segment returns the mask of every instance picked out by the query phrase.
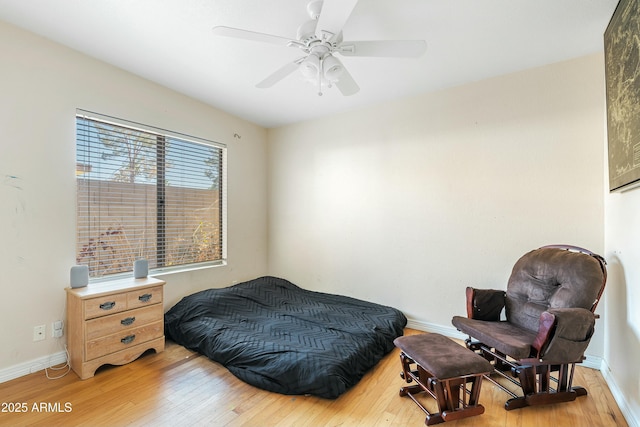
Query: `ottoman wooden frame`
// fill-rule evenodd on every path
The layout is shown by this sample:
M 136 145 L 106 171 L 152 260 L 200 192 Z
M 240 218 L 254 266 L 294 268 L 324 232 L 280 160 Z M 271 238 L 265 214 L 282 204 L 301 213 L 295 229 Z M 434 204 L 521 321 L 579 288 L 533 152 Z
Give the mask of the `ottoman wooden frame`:
M 488 374 L 493 371 L 493 367 L 487 360 L 464 347 L 441 335 L 434 333 L 398 337 L 393 343 L 401 350 L 400 358 L 402 366 L 401 377 L 408 383 L 415 382 L 416 384 L 403 387 L 399 391 L 400 396 L 408 396 L 427 414 L 425 424 L 430 425 L 477 415 L 484 413 L 484 408 L 479 402 L 479 398 L 483 375 Z M 429 412 L 424 406 L 414 395 L 425 392 L 435 399 L 438 407 L 438 412 Z

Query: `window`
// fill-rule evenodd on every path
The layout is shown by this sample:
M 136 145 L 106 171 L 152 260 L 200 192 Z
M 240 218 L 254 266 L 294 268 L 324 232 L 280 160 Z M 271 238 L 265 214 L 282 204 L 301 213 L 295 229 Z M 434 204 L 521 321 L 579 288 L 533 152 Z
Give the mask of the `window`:
M 95 278 L 132 271 L 134 259 L 147 258 L 151 271 L 197 265 L 201 263 L 214 264 L 224 262 L 225 174 L 225 146 L 216 143 L 79 110 L 76 119 L 77 240 L 77 263 L 89 266 L 90 277 Z

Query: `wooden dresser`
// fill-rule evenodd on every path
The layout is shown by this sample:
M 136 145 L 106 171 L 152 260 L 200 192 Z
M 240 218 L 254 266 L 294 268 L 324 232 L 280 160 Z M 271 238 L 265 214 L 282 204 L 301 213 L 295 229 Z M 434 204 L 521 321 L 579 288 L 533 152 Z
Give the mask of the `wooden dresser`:
M 82 288 L 67 288 L 67 341 L 71 367 L 82 380 L 93 377 L 96 369 L 105 364 L 122 365 L 133 361 L 149 348 L 159 352 L 164 350 L 164 328 L 163 291 L 164 281 L 149 277 L 141 279 L 128 278 L 108 282 L 91 284 Z

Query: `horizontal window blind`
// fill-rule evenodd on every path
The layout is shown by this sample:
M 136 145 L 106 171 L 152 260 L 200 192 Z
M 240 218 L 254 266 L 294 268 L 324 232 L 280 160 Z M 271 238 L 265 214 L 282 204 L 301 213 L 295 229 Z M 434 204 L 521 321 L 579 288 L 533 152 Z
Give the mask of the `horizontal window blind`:
M 134 260 L 141 258 L 148 259 L 150 269 L 162 269 L 202 263 L 218 262 L 224 260 L 224 173 L 225 149 L 222 145 L 185 137 L 169 132 L 124 121 L 78 113 L 76 117 L 77 242 L 77 263 L 89 266 L 90 276 L 94 278 L 132 271 Z

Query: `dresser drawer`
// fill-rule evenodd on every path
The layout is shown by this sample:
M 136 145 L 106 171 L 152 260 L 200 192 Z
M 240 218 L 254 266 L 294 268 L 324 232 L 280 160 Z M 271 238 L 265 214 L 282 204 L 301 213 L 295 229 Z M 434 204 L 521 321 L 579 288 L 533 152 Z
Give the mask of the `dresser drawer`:
M 162 320 L 154 323 L 149 324 L 135 328 L 131 328 L 114 334 L 86 341 L 86 351 L 85 355 L 87 361 L 122 350 L 127 348 L 153 339 L 162 337 L 164 333 L 164 324 Z
M 156 304 L 162 302 L 163 288 L 161 286 L 154 287 L 140 290 L 136 291 L 132 291 L 127 293 L 127 308 L 132 309 L 152 304 Z
M 155 322 L 163 319 L 163 306 L 160 304 L 155 304 L 150 306 L 128 311 L 92 319 L 87 321 L 85 331 L 87 340 L 91 340 L 113 334 L 118 333 L 127 329 L 133 328 Z
M 164 350 L 164 322 L 163 291 L 164 281 L 152 277 L 140 278 L 128 277 L 90 284 L 80 288 L 66 288 L 67 296 L 67 337 L 69 364 L 82 380 L 93 377 L 98 368 L 106 364 L 123 365 L 132 361 L 150 349 L 160 352 Z
M 127 309 L 127 294 L 115 294 L 96 298 L 88 299 L 83 302 L 84 308 L 84 318 L 89 319 L 107 315 L 123 311 Z

